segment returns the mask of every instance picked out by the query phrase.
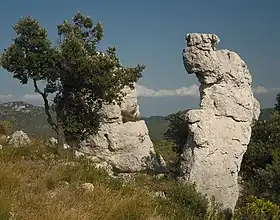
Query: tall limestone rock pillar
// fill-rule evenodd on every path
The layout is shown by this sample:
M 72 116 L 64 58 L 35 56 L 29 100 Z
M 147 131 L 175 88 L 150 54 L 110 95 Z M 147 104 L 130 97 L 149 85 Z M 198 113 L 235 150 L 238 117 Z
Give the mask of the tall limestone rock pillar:
M 253 121 L 258 119 L 260 112 L 260 106 L 257 100 L 254 98 L 251 86 L 252 78 L 250 73 L 245 63 L 237 53 L 227 50 L 218 50 L 214 47 L 219 41 L 218 35 L 210 34 L 202 34 L 195 33 L 186 35 L 186 47 L 183 51 L 183 59 L 186 71 L 190 74 L 195 73 L 200 83 L 200 97 L 201 99 L 200 108 L 188 111 L 186 117 L 189 122 L 189 136 L 182 155 L 180 165 L 180 177 L 182 181 L 196 182 L 198 191 L 205 193 L 210 197 L 215 196 L 217 202 L 222 203 L 224 208 L 234 209 L 239 195 L 238 176 L 243 156 L 249 143 L 251 135 L 251 128 Z

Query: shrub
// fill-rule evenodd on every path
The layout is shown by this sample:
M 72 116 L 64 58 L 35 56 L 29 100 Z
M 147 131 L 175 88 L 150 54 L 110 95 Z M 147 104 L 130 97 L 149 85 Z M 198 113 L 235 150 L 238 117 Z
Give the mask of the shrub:
M 258 197 L 253 196 L 249 196 L 248 199 L 247 204 L 243 207 L 240 208 L 235 211 L 235 214 L 234 219 L 237 220 L 276 220 L 280 219 L 280 207 L 267 200 L 256 198 Z
M 266 121 L 260 121 L 255 124 L 253 128 L 251 140 L 247 150 L 243 158 L 240 173 L 243 180 L 243 197 L 250 195 L 255 195 L 259 197 L 268 199 L 276 204 L 280 204 L 279 193 L 280 188 L 278 184 L 280 180 L 280 135 L 280 115 L 275 112 L 270 120 Z
M 174 216 L 172 219 L 194 219 L 192 220 L 201 219 L 205 219 L 208 214 L 208 201 L 206 197 L 196 191 L 195 185 L 191 185 L 187 184 L 186 185 L 176 184 L 176 185 L 168 189 L 166 193 L 168 198 L 167 200 L 161 201 L 162 207 L 162 211 L 166 214 Z
M 186 116 L 187 111 L 179 111 L 179 112 L 172 114 L 165 119 L 170 121 L 168 128 L 164 134 L 165 139 L 171 141 L 173 141 L 175 144 L 173 148 L 173 149 L 176 153 L 181 154 L 184 146 L 187 140 L 188 134 L 188 124 L 185 114 Z

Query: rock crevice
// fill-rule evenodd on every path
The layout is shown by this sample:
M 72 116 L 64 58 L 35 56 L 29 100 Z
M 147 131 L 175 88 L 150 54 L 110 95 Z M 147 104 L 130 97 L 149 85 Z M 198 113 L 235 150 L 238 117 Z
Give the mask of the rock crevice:
M 190 74 L 195 73 L 200 83 L 200 100 L 201 98 L 200 108 L 188 111 L 186 117 L 189 123 L 189 136 L 183 152 L 181 156 L 180 171 L 180 176 L 181 180 L 186 181 L 195 182 L 199 191 L 206 194 L 210 197 L 215 196 L 217 201 L 223 204 L 224 208 L 234 209 L 239 195 L 238 176 L 242 159 L 250 140 L 251 132 L 251 128 L 253 121 L 258 119 L 260 112 L 260 106 L 257 100 L 254 98 L 251 86 L 252 82 L 252 78 L 245 62 L 241 59 L 237 53 L 227 50 L 217 50 L 215 47 L 220 41 L 217 35 L 211 34 L 205 34 L 195 33 L 186 35 L 186 47 L 183 51 L 183 60 L 186 71 Z

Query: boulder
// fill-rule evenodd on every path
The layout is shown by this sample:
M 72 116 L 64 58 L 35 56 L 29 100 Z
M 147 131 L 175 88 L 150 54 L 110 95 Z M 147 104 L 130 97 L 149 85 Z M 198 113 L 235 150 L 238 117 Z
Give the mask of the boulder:
M 246 63 L 241 59 L 237 53 L 227 50 L 217 50 L 215 47 L 219 40 L 218 36 L 211 34 L 188 34 L 186 38 L 187 46 L 183 51 L 183 60 L 187 73 L 195 73 L 200 83 L 200 108 L 191 110 L 185 114 L 189 124 L 189 132 L 188 139 L 181 156 L 180 167 L 180 180 L 186 182 L 188 181 L 196 183 L 198 191 L 206 193 L 209 198 L 215 196 L 217 202 L 221 203 L 225 209 L 234 210 L 239 195 L 238 176 L 243 156 L 249 143 L 251 135 L 251 127 L 254 121 L 258 119 L 260 112 L 260 106 L 258 101 L 254 98 L 251 85 L 252 83 L 252 77 Z
M 8 143 L 14 147 L 18 147 L 23 146 L 30 144 L 31 141 L 30 140 L 27 134 L 22 131 L 15 131 L 17 132 L 13 133 L 9 139 Z
M 128 87 L 125 87 L 123 91 L 122 91 L 125 95 L 122 102 L 120 104 L 114 103 L 110 105 L 103 105 L 100 112 L 102 120 L 100 128 L 97 134 L 91 135 L 84 141 L 80 143 L 77 151 L 75 152 L 76 156 L 81 156 L 83 155 L 90 159 L 97 164 L 102 164 L 106 163 L 106 171 L 110 166 L 115 173 L 131 173 L 143 171 L 150 171 L 161 172 L 162 168 L 154 150 L 153 144 L 149 136 L 148 130 L 144 120 L 139 120 L 140 118 L 139 107 L 137 103 L 136 90 L 132 90 Z M 101 165 L 99 166 L 103 167 L 105 166 Z

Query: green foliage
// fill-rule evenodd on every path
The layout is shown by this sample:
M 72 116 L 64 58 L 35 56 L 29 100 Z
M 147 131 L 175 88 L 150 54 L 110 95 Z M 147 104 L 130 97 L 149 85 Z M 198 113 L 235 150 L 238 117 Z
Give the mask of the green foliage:
M 84 139 L 89 133 L 94 133 L 98 131 L 100 121 L 99 110 L 104 103 L 112 103 L 115 99 L 118 103 L 123 97 L 121 90 L 126 86 L 133 88 L 134 83 L 140 78 L 145 67 L 138 65 L 132 68 L 122 66 L 116 54 L 116 49 L 109 47 L 105 53 L 98 52 L 96 48 L 103 38 L 103 27 L 101 23 L 98 23 L 94 26 L 92 19 L 78 12 L 72 19 L 72 23 L 65 20 L 62 24 L 57 25 L 57 32 L 59 39 L 59 45 L 52 45 L 47 35 L 47 31 L 41 27 L 39 23 L 35 18 L 29 17 L 22 18 L 14 27 L 17 37 L 13 40 L 13 44 L 8 47 L 1 56 L 1 66 L 9 72 L 23 84 L 27 84 L 30 79 L 33 83 L 35 91 L 41 95 L 44 101 L 46 113 L 48 117 L 48 122 L 61 138 L 57 139 L 62 141 L 61 136 L 65 136 L 68 141 Z M 51 110 L 48 97 L 51 93 L 55 96 Z M 37 81 L 43 81 L 47 83 L 42 91 L 38 86 Z
M 175 210 L 185 209 L 188 212 L 192 212 L 196 215 L 198 214 L 197 218 L 198 217 L 202 218 L 206 216 L 207 214 L 208 205 L 208 201 L 205 197 L 198 193 L 197 192 L 194 185 L 184 185 L 186 186 L 177 185 L 169 191 L 171 204 L 174 205 Z M 180 211 L 180 215 L 186 215 Z M 188 207 L 187 209 L 185 208 Z
M 169 115 L 166 119 L 170 121 L 169 126 L 167 130 L 164 134 L 165 139 L 172 141 L 176 144 L 173 150 L 179 154 L 181 154 L 184 146 L 187 140 L 188 134 L 188 123 L 186 119 L 186 114 L 187 110 L 185 111 L 180 111 L 176 113 Z
M 212 204 L 210 204 L 207 198 L 202 194 L 197 192 L 195 185 L 185 184 L 186 185 L 176 184 L 166 190 L 167 197 L 168 199 L 161 201 L 162 207 L 162 211 L 165 215 L 172 216 L 172 219 L 201 220 L 206 220 L 204 219 L 213 220 L 220 220 L 225 219 L 225 216 L 218 205 L 217 206 L 215 202 L 212 198 Z
M 149 130 L 149 134 L 153 142 L 154 141 L 160 141 L 164 139 L 163 137 L 164 133 L 167 129 L 169 125 L 169 121 L 164 119 L 166 118 L 165 117 L 159 116 L 152 116 L 150 117 L 146 117 L 142 118 L 146 123 Z
M 276 98 L 276 102 L 275 107 L 274 109 L 278 112 L 280 112 L 280 93 L 278 93 Z
M 260 199 L 254 196 L 250 196 L 245 206 L 240 208 L 235 211 L 234 219 L 239 220 L 253 220 L 251 219 L 258 220 L 276 220 L 280 219 L 280 207 L 276 205 L 269 201 L 262 199 Z
M 270 120 L 257 122 L 254 126 L 253 129 L 250 143 L 246 152 L 243 158 L 240 174 L 241 174 L 244 184 L 245 190 L 247 194 L 253 194 L 263 198 L 266 198 L 280 205 L 279 193 L 279 189 L 278 185 L 280 178 L 280 170 L 279 172 L 280 164 L 280 134 L 280 116 L 276 111 Z

